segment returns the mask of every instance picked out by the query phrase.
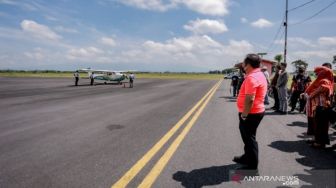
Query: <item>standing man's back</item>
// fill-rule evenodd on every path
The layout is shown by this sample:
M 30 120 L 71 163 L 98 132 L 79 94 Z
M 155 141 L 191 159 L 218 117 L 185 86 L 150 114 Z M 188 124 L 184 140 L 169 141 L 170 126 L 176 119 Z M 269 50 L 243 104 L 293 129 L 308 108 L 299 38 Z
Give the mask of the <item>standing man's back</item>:
M 264 100 L 267 90 L 267 81 L 264 75 L 261 71 L 260 66 L 260 62 L 261 60 L 259 56 L 255 54 L 248 54 L 245 59 L 243 65 L 244 70 L 246 73 L 245 79 L 240 89 L 237 101 L 237 105 L 239 113 L 239 127 L 242 139 L 244 143 L 244 154 L 241 156 L 234 157 L 233 161 L 241 164 L 246 165 L 241 169 L 257 169 L 259 161 L 258 156 L 258 144 L 256 140 L 256 135 L 257 129 L 260 123 L 264 116 L 265 108 L 264 104 Z
M 78 86 L 79 77 L 79 73 L 78 70 L 74 73 L 75 81 L 75 86 Z
M 133 88 L 133 84 L 135 77 L 133 73 L 132 72 L 129 76 L 129 82 L 130 86 L 128 87 Z

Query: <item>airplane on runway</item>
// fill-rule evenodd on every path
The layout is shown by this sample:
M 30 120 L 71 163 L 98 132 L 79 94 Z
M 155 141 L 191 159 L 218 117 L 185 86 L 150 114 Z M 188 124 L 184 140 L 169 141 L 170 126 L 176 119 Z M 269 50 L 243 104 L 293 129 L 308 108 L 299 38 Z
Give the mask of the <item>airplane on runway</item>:
M 126 73 L 137 72 L 135 71 L 122 71 L 104 70 L 96 70 L 89 68 L 85 68 L 87 69 L 79 69 L 80 72 L 87 72 L 89 76 L 89 78 L 93 77 L 94 80 L 100 81 L 104 81 L 105 85 L 108 82 L 115 82 L 121 85 L 123 82 L 121 81 L 128 80 L 127 82 L 129 82 L 129 78 L 126 74 Z

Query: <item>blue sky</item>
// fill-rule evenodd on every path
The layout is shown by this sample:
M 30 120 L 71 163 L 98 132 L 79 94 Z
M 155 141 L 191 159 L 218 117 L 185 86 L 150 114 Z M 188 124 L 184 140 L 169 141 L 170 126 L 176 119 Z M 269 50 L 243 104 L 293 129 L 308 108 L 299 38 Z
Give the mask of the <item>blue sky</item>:
M 145 0 L 99 0 L 95 1 L 81 0 L 0 0 L 0 69 L 42 69 L 73 70 L 86 67 L 118 70 L 206 72 L 211 70 L 227 68 L 242 60 L 247 53 L 267 52 L 266 59 L 273 59 L 276 54 L 283 53 L 284 29 L 281 25 L 284 17 L 285 0 Z M 301 24 L 297 23 L 313 15 L 336 0 L 315 0 L 305 6 L 289 12 L 288 49 L 288 62 L 300 59 L 307 61 L 310 69 L 325 62 L 330 62 L 336 53 L 336 4 L 327 9 L 317 16 Z M 289 0 L 289 10 L 311 0 Z

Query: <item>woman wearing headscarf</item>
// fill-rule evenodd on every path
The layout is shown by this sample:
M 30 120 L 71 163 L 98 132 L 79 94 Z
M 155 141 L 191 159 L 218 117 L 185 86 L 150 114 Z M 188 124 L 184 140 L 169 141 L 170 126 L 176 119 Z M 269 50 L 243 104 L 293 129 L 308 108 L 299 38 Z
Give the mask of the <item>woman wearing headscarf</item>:
M 307 88 L 305 92 L 305 96 L 307 97 L 306 112 L 308 119 L 308 129 L 307 134 L 316 136 L 312 143 L 312 147 L 319 148 L 324 148 L 326 144 L 330 144 L 328 132 L 329 126 L 328 109 L 331 105 L 331 97 L 333 93 L 333 86 L 334 82 L 333 77 L 333 73 L 331 69 L 323 66 L 318 66 L 320 67 L 316 67 L 314 71 L 317 76 L 316 80 Z

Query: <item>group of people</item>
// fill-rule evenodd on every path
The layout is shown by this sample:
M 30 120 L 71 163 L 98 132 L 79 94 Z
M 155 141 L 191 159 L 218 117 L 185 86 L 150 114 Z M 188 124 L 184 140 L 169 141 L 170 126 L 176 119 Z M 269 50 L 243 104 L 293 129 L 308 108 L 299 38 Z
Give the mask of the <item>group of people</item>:
M 80 75 L 79 76 L 79 71 L 78 70 L 72 75 L 74 75 L 75 81 L 75 86 L 78 86 L 79 79 Z M 94 83 L 94 76 L 95 78 L 94 72 L 92 72 L 89 77 L 90 81 L 90 85 L 93 85 Z
M 245 74 L 244 79 L 239 89 L 237 100 L 237 104 L 239 120 L 239 128 L 242 139 L 244 143 L 244 154 L 233 158 L 234 162 L 244 165 L 241 169 L 248 169 L 257 170 L 259 161 L 258 158 L 258 145 L 256 139 L 256 135 L 257 129 L 265 114 L 265 99 L 268 93 L 272 93 L 275 102 L 272 109 L 281 114 L 287 114 L 288 102 L 288 86 L 289 75 L 286 70 L 287 64 L 283 63 L 275 67 L 275 73 L 272 79 L 268 81 L 267 75 L 265 75 L 261 67 L 261 58 L 256 54 L 248 54 L 245 59 L 242 65 L 242 72 Z M 313 69 L 317 77 L 314 81 L 307 75 L 303 67 L 299 67 L 296 74 L 292 78 L 292 83 L 290 87 L 290 91 L 291 95 L 290 100 L 291 112 L 295 111 L 297 102 L 299 101 L 299 112 L 304 112 L 307 116 L 308 127 L 306 132 L 314 138 L 306 141 L 314 148 L 323 148 L 330 143 L 328 131 L 331 123 L 336 121 L 332 117 L 336 118 L 336 110 L 334 99 L 334 77 L 331 64 L 326 63 Z M 233 79 L 231 85 L 236 84 Z
M 311 78 L 306 72 L 304 67 L 299 67 L 295 74 L 292 78 L 292 83 L 288 92 L 288 88 L 289 75 L 286 69 L 287 65 L 286 63 L 282 63 L 275 67 L 275 74 L 271 81 L 271 84 L 269 88 L 273 96 L 274 100 L 274 107 L 270 108 L 281 114 L 288 114 L 288 94 L 291 94 L 289 106 L 291 107 L 290 113 L 295 111 L 298 100 L 299 102 L 299 113 L 303 112 L 306 102 L 306 98 L 300 97 L 303 92 L 307 89 L 311 82 Z
M 310 76 L 306 74 L 304 67 L 298 67 L 297 73 L 293 77 L 289 92 L 291 93 L 290 102 L 291 109 L 290 112 L 294 112 L 299 100 L 299 107 L 298 112 L 306 114 L 308 124 L 307 135 L 311 135 L 315 138 L 307 141 L 313 148 L 325 148 L 326 145 L 330 143 L 328 132 L 330 122 L 333 122 L 330 115 L 331 110 L 334 105 L 334 77 L 331 63 L 325 63 L 321 66 L 317 66 L 314 71 L 316 78 L 313 82 L 310 77 Z M 276 71 L 271 84 L 272 92 L 274 97 L 275 103 L 272 109 L 282 114 L 287 114 L 287 99 L 288 89 L 287 91 L 288 74 L 286 71 L 286 66 L 283 62 L 280 67 L 276 67 Z

